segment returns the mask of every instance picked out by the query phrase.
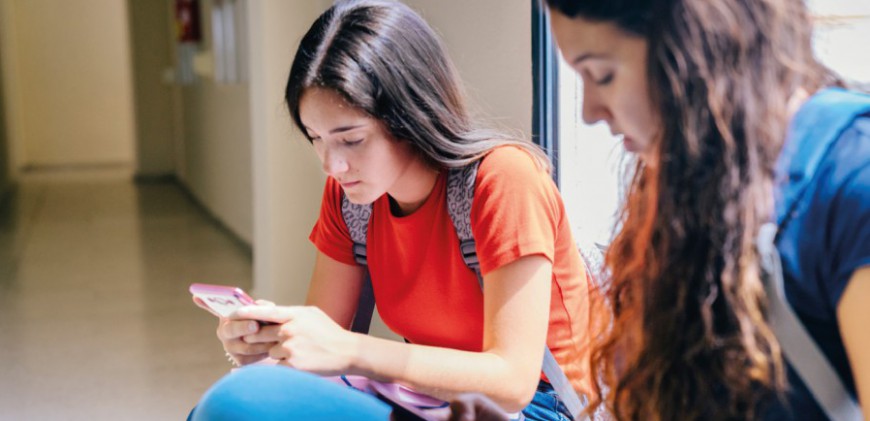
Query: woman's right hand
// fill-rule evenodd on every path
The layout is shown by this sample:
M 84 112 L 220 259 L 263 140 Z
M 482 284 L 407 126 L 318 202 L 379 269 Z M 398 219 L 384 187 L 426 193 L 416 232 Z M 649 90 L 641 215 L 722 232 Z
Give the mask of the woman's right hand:
M 217 336 L 223 345 L 224 349 L 235 361 L 238 365 L 243 366 L 255 363 L 265 359 L 269 356 L 269 350 L 277 343 L 273 341 L 265 342 L 260 342 L 257 338 L 261 325 L 255 320 L 221 318 L 217 330 Z M 263 300 L 258 300 L 256 304 L 261 305 L 274 306 L 274 303 Z

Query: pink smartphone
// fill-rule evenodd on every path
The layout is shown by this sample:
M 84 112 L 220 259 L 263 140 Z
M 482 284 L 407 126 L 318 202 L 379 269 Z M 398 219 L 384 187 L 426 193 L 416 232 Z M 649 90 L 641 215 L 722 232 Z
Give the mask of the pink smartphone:
M 234 311 L 244 306 L 255 304 L 255 300 L 238 287 L 195 283 L 190 285 L 189 290 L 194 297 L 198 298 L 206 310 L 219 317 L 227 317 Z

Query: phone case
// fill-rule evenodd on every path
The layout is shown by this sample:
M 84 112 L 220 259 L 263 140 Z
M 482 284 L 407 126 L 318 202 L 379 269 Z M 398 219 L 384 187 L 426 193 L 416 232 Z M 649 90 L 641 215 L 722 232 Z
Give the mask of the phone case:
M 256 304 L 254 300 L 238 287 L 195 283 L 190 285 L 189 290 L 193 296 L 199 298 L 208 308 L 210 312 L 219 317 L 227 317 L 234 311 L 244 306 Z

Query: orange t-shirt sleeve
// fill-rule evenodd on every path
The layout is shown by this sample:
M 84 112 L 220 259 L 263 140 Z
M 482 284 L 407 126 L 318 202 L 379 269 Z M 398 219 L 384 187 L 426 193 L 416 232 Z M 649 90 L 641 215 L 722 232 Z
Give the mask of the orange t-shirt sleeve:
M 549 174 L 540 169 L 528 153 L 516 147 L 501 147 L 488 154 L 481 162 L 478 171 L 471 215 L 472 228 L 481 269 L 483 275 L 525 256 L 541 255 L 553 262 L 555 253 L 554 246 L 561 215 L 557 189 Z
M 329 177 L 326 182 L 323 195 L 319 217 L 312 230 L 309 239 L 319 251 L 337 261 L 351 265 L 356 265 L 353 253 L 353 243 L 348 229 L 341 214 L 341 187 L 333 178 Z

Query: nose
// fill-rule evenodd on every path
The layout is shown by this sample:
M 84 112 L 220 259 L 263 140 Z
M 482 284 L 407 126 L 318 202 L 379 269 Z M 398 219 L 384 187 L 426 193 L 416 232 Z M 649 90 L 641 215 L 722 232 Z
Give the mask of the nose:
M 347 171 L 349 167 L 346 158 L 341 154 L 326 148 L 323 153 L 322 158 L 322 170 L 328 175 L 333 177 Z
M 582 118 L 585 124 L 591 125 L 603 120 L 608 122 L 610 118 L 610 113 L 595 88 L 584 84 L 582 102 Z

